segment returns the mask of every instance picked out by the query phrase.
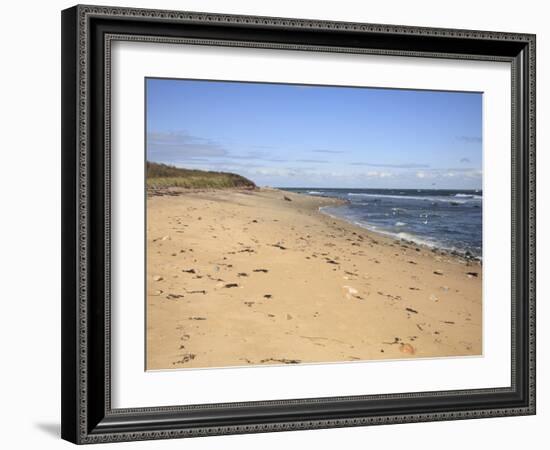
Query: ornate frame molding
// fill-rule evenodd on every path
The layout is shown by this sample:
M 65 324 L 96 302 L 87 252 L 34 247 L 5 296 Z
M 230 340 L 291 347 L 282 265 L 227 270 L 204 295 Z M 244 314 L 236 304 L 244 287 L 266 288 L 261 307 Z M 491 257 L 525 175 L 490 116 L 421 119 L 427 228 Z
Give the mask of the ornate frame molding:
M 66 92 L 64 100 L 63 156 L 67 161 L 64 173 L 64 205 L 63 220 L 69 232 L 64 237 L 63 266 L 63 341 L 63 377 L 72 381 L 63 391 L 63 437 L 76 443 L 89 443 L 322 428 L 535 414 L 535 79 L 535 35 L 523 34 L 309 20 L 90 6 L 77 6 L 64 12 L 64 88 Z M 111 43 L 116 40 L 203 45 L 234 46 L 276 49 L 394 55 L 401 56 L 506 61 L 512 64 L 512 99 L 513 195 L 519 197 L 512 210 L 513 239 L 513 301 L 512 384 L 511 388 L 299 400 L 116 410 L 111 409 L 110 393 L 110 83 Z M 175 37 L 106 32 L 100 36 L 103 47 L 102 61 L 104 72 L 103 94 L 104 122 L 102 129 L 103 158 L 102 162 L 103 180 L 92 177 L 91 155 L 92 102 L 98 94 L 90 80 L 98 74 L 93 58 L 98 49 L 93 42 L 92 20 L 127 21 L 132 19 L 146 27 L 148 23 L 156 22 L 172 26 L 243 27 L 251 33 L 264 29 L 276 33 L 306 30 L 322 30 L 344 36 L 350 33 L 387 37 L 471 40 L 473 45 L 485 41 L 503 43 L 502 48 L 519 48 L 518 54 L 486 54 L 463 51 L 448 53 L 442 51 L 359 47 L 193 37 Z M 527 398 L 509 407 L 480 407 L 464 410 L 362 415 L 353 417 L 285 420 L 260 423 L 201 426 L 161 426 L 161 421 L 186 411 L 249 406 L 268 407 L 319 404 L 357 400 L 365 401 L 398 399 L 411 400 L 427 397 L 462 396 L 472 397 L 516 392 L 518 379 L 524 385 Z M 90 256 L 93 250 L 90 235 L 98 220 L 103 221 L 103 324 L 97 325 L 91 318 L 91 268 L 98 260 Z M 104 361 L 103 408 L 91 405 L 89 394 L 96 391 L 90 379 L 90 348 L 98 344 L 97 334 L 103 331 Z M 91 204 L 98 199 L 91 187 L 103 182 L 101 203 L 104 214 L 100 219 Z M 521 289 L 529 295 L 518 299 L 524 309 L 524 318 L 519 331 L 515 295 Z M 526 338 L 521 362 L 517 360 L 516 331 Z M 135 423 L 121 427 L 119 420 L 136 417 Z M 517 260 L 525 273 L 516 273 Z M 145 426 L 139 417 L 145 415 L 149 418 Z M 516 373 L 517 362 L 521 363 L 522 373 Z M 522 166 L 516 168 L 516 154 Z

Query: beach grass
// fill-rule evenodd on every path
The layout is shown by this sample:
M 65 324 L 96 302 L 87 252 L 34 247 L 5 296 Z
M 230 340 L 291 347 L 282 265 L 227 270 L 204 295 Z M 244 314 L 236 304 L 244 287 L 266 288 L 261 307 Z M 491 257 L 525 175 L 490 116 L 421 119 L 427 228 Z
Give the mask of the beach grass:
M 151 162 L 147 161 L 147 188 L 158 189 L 174 187 L 192 189 L 221 189 L 238 188 L 253 189 L 257 187 L 252 181 L 240 175 L 232 173 L 225 172 L 205 171 L 201 170 L 180 168 L 169 165 Z

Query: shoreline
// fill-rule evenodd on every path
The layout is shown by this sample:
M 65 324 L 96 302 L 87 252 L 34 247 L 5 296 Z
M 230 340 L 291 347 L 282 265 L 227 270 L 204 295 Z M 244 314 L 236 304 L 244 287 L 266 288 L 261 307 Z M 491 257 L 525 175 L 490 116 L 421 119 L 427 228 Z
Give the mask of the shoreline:
M 460 250 L 454 247 L 449 247 L 437 242 L 431 243 L 421 236 L 408 232 L 403 233 L 410 235 L 410 238 L 404 237 L 398 233 L 386 230 L 382 227 L 366 223 L 361 223 L 344 215 L 332 214 L 326 211 L 325 208 L 333 206 L 331 205 L 318 207 L 320 212 L 332 218 L 342 220 L 350 224 L 377 235 L 382 236 L 389 237 L 397 241 L 401 241 L 407 244 L 420 246 L 439 254 L 445 255 L 447 254 L 465 259 L 471 261 L 475 261 L 482 263 L 483 259 L 482 254 L 477 254 L 469 249 L 464 250 Z M 321 191 L 317 190 L 322 188 L 298 188 L 301 190 L 308 190 L 308 193 L 294 191 L 295 188 L 274 188 L 286 192 L 292 192 L 301 195 L 317 198 L 325 198 L 332 199 L 337 198 L 342 200 L 342 206 L 353 203 L 350 200 L 326 195 Z M 458 194 L 457 198 L 466 195 L 467 197 L 471 194 Z M 476 191 L 471 195 L 481 198 Z M 450 201 L 451 205 L 454 202 Z
M 346 218 L 346 217 L 334 215 L 324 211 L 324 208 L 333 207 L 344 206 L 351 203 L 350 201 L 333 197 L 327 195 L 309 194 L 298 192 L 288 191 L 282 188 L 267 188 L 270 190 L 279 191 L 282 193 L 290 192 L 294 194 L 313 199 L 318 199 L 320 198 L 339 201 L 337 204 L 324 205 L 317 207 L 320 214 L 342 222 L 358 229 L 363 232 L 372 234 L 380 239 L 389 239 L 395 242 L 401 242 L 413 246 L 421 247 L 427 251 L 444 256 L 456 257 L 466 262 L 470 262 L 482 264 L 482 256 L 468 255 L 455 249 L 430 244 L 425 242 L 418 242 L 414 240 L 401 237 L 393 233 L 382 230 L 375 230 Z M 260 189 L 267 189 L 265 188 L 257 188 Z
M 165 195 L 148 195 L 147 328 L 147 369 L 199 368 L 233 366 L 335 362 L 365 360 L 481 355 L 481 294 L 482 270 L 480 262 L 384 235 L 322 212 L 318 208 L 343 204 L 344 200 L 273 189 L 260 188 L 251 190 L 171 190 Z
M 355 227 L 366 233 L 371 233 L 380 238 L 388 238 L 394 241 L 421 247 L 429 251 L 445 256 L 450 256 L 460 258 L 472 262 L 476 262 L 482 265 L 483 260 L 482 256 L 470 255 L 455 249 L 436 245 L 425 242 L 418 242 L 423 239 L 418 238 L 419 241 L 403 238 L 393 233 L 382 230 L 376 230 L 352 221 L 344 217 L 333 215 L 323 210 L 322 208 L 343 206 L 351 202 L 348 200 L 340 199 L 326 195 L 316 194 L 309 194 L 298 192 L 289 191 L 283 188 L 265 187 L 258 187 L 254 188 L 228 188 L 223 191 L 245 192 L 264 191 L 276 191 L 282 194 L 288 193 L 312 199 L 326 199 L 332 202 L 338 202 L 327 205 L 318 206 L 318 210 L 320 214 L 327 216 L 333 219 L 338 220 Z M 171 188 L 149 188 L 147 195 L 148 197 L 168 195 L 176 196 L 181 195 L 214 192 L 220 191 L 220 189 L 209 189 L 205 188 L 199 189 L 194 189 L 173 187 Z
M 355 226 L 366 232 L 374 234 L 381 237 L 389 238 L 398 242 L 403 242 L 410 245 L 415 245 L 441 255 L 449 255 L 469 261 L 475 261 L 482 265 L 483 257 L 471 254 L 469 256 L 466 252 L 462 252 L 456 249 L 439 246 L 425 242 L 421 242 L 421 237 L 416 241 L 413 239 L 407 239 L 389 231 L 377 230 L 362 225 L 356 222 L 353 222 L 344 217 L 336 216 L 324 211 L 325 206 L 320 206 L 319 211 L 320 213 L 337 220 L 341 220 L 353 226 Z

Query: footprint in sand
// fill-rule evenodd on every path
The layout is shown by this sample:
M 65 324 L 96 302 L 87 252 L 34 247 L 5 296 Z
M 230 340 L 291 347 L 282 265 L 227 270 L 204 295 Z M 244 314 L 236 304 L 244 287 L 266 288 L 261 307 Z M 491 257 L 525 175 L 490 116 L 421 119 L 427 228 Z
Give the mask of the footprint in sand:
M 182 355 L 180 360 L 178 360 L 172 363 L 173 365 L 180 364 L 184 364 L 190 361 L 195 359 L 196 355 L 197 354 L 188 353 Z

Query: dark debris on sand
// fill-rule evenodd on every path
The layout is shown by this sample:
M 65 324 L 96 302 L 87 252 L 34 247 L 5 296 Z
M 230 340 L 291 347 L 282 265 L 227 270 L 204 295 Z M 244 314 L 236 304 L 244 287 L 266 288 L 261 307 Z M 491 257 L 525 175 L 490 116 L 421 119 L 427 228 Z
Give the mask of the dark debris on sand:
M 260 363 L 264 363 L 271 362 L 287 364 L 297 364 L 301 363 L 301 360 L 295 359 L 279 358 L 281 359 L 272 358 L 268 358 L 260 361 Z

